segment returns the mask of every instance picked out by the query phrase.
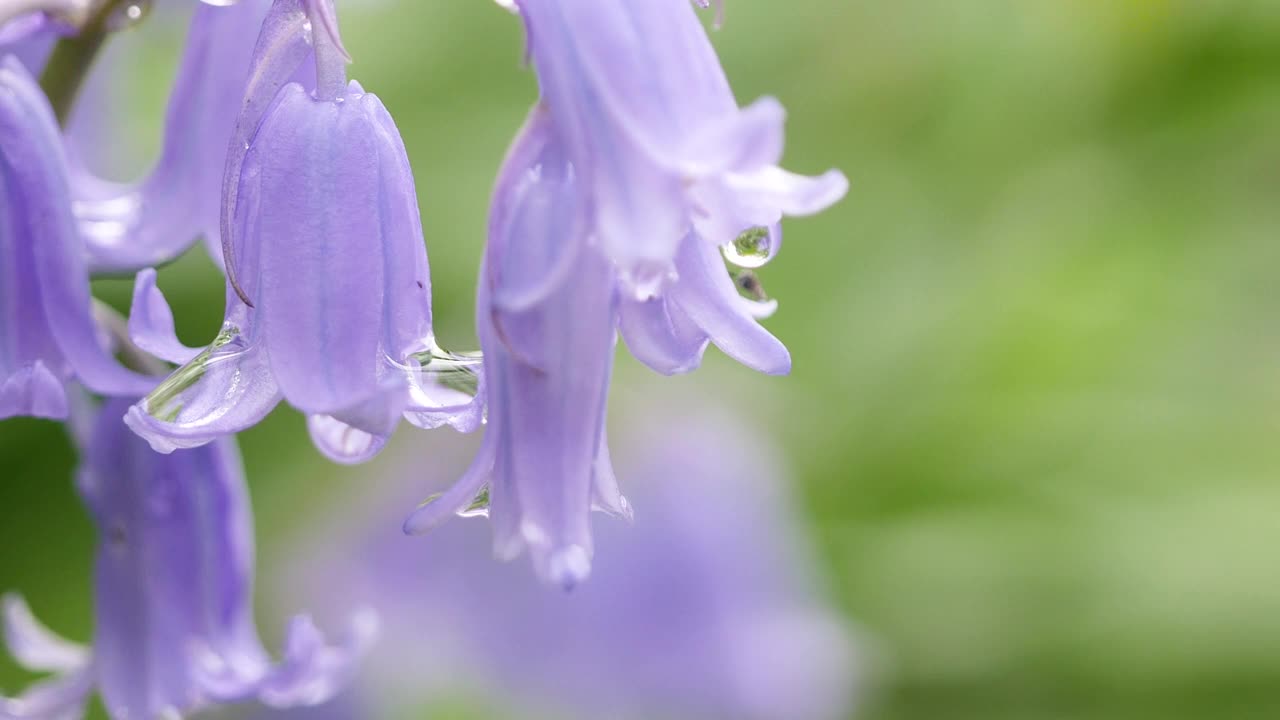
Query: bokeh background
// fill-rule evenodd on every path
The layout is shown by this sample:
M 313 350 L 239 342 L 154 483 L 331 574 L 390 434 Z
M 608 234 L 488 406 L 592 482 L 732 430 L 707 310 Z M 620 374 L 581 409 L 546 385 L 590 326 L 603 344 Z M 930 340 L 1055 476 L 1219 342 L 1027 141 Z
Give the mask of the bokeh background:
M 965 0 L 789 0 L 730 0 L 725 28 L 713 36 L 740 101 L 776 94 L 789 109 L 787 167 L 808 173 L 839 166 L 853 181 L 848 199 L 820 217 L 789 221 L 784 251 L 760 276 L 782 308 L 767 326 L 791 347 L 796 369 L 788 379 L 758 377 L 712 352 L 697 381 L 776 438 L 794 471 L 796 495 L 833 604 L 861 629 L 874 678 L 859 716 L 873 720 L 1045 718 L 1280 718 L 1280 451 L 1280 280 L 1280 4 L 1270 0 Z M 438 336 L 458 349 L 475 345 L 470 319 L 490 185 L 502 153 L 536 93 L 516 20 L 482 0 L 339 2 L 354 77 L 382 98 L 400 126 L 415 170 L 433 273 Z M 21 420 L 0 423 L 0 587 L 23 591 L 45 621 L 73 637 L 88 637 L 92 531 L 69 482 L 74 460 L 59 425 Z M 271 548 L 363 472 L 329 464 L 310 448 L 300 416 L 285 409 L 242 437 L 266 576 L 288 562 Z M 153 154 L 182 29 L 159 16 L 130 34 L 146 41 L 117 91 L 127 114 L 119 126 L 139 167 Z M 222 317 L 222 282 L 199 248 L 160 275 L 186 342 L 207 342 Z M 640 392 L 650 374 L 621 351 L 614 397 Z M 107 279 L 96 290 L 123 309 L 129 282 Z M 283 616 L 267 602 L 258 613 L 271 641 Z M 0 686 L 11 689 L 25 677 L 0 656 Z

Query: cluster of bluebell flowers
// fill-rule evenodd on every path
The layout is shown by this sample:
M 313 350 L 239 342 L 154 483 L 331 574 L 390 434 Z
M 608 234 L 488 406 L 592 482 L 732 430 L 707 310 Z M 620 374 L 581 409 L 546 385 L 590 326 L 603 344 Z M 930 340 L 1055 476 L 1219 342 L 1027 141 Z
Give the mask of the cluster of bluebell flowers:
M 114 719 L 179 717 L 213 704 L 253 698 L 278 707 L 320 703 L 337 691 L 371 639 L 374 621 L 357 611 L 340 641 L 328 643 L 304 616 L 292 622 L 281 658 L 273 661 L 255 635 L 251 601 L 253 554 L 250 511 L 233 439 L 283 401 L 303 413 L 316 449 L 338 463 L 361 463 L 376 455 L 403 420 L 419 428 L 485 429 L 480 451 L 461 479 L 411 512 L 403 529 L 418 535 L 454 515 L 486 515 L 492 524 L 496 556 L 507 559 L 527 551 L 540 578 L 567 589 L 586 579 L 592 562 L 591 510 L 631 519 L 610 462 L 604 416 L 617 337 L 645 364 L 664 375 L 693 371 L 710 343 L 749 367 L 773 375 L 790 371 L 788 350 L 758 323 L 775 309 L 752 272 L 779 251 L 781 217 L 818 212 L 842 197 L 847 183 L 839 171 L 808 178 L 781 170 L 784 112 L 773 98 L 738 107 L 700 18 L 689 0 L 511 0 L 499 2 L 522 21 L 541 93 L 498 171 L 477 291 L 478 353 L 448 353 L 433 334 L 430 275 L 412 170 L 397 127 L 379 98 L 351 79 L 333 0 L 207 0 L 197 3 L 167 108 L 159 161 L 141 180 L 120 183 L 96 176 L 88 159 L 98 141 L 77 100 L 98 80 L 92 60 L 114 33 L 138 23 L 147 3 L 128 0 L 0 0 L 0 417 L 31 416 L 66 421 L 82 453 L 78 489 L 99 530 L 93 646 L 79 647 L 43 629 L 16 594 L 4 599 L 5 639 L 19 663 L 54 676 L 0 703 L 0 718 L 76 718 L 95 688 Z M 181 344 L 154 270 L 202 239 L 226 278 L 224 323 L 206 347 Z M 91 276 L 137 273 L 128 318 L 91 297 Z

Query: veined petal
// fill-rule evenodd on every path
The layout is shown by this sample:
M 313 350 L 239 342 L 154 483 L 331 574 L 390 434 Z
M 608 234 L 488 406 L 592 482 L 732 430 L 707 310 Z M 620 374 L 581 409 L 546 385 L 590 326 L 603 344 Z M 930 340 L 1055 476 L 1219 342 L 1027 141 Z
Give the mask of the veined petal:
M 201 352 L 201 348 L 190 348 L 181 343 L 176 336 L 172 312 L 163 294 L 156 284 L 156 270 L 149 268 L 139 272 L 136 276 L 128 325 L 130 340 L 141 349 L 164 360 L 181 365 L 191 361 Z
M 756 321 L 748 310 L 729 276 L 718 248 L 702 241 L 697 236 L 691 235 L 685 239 L 677 262 L 680 278 L 670 290 L 671 300 L 726 354 L 745 365 L 766 374 L 780 375 L 790 372 L 791 360 L 786 347 Z
M 360 402 L 374 394 L 386 349 L 382 342 L 387 266 L 397 260 L 395 238 L 381 224 L 381 216 L 352 211 L 348 208 L 379 208 L 384 201 L 379 148 L 365 109 L 378 103 L 372 95 L 352 96 L 342 103 L 315 100 L 297 84 L 284 88 L 278 104 L 263 122 L 244 166 L 256 166 L 260 174 L 259 199 L 253 234 L 242 239 L 259 245 L 257 269 L 258 315 L 273 374 L 288 403 L 310 414 L 331 414 Z
M 5 643 L 10 653 L 18 663 L 28 670 L 46 672 L 65 672 L 85 667 L 89 655 L 84 647 L 70 642 L 55 634 L 38 621 L 23 598 L 12 593 L 2 597 Z
M 264 116 L 276 99 L 279 92 L 289 81 L 298 67 L 312 51 L 304 30 L 309 18 L 298 0 L 279 0 L 273 3 L 262 25 L 253 50 L 243 96 L 227 150 L 222 180 L 220 226 L 222 250 L 228 280 L 233 287 L 240 287 L 236 267 L 239 261 L 234 224 L 239 214 L 237 206 L 240 196 L 239 186 L 247 152 Z

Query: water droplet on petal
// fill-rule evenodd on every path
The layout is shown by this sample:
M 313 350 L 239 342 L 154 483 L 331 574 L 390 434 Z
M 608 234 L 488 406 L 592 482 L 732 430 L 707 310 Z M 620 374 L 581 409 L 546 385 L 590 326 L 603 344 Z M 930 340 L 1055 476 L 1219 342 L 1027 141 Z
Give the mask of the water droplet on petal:
M 765 226 L 754 226 L 745 230 L 732 242 L 722 247 L 723 254 L 728 261 L 740 267 L 749 268 L 757 268 L 767 263 L 776 253 L 776 244 L 774 240 L 775 230 Z
M 466 518 L 475 517 L 488 517 L 490 502 L 490 490 L 486 484 L 477 494 L 470 504 L 456 513 L 457 516 Z

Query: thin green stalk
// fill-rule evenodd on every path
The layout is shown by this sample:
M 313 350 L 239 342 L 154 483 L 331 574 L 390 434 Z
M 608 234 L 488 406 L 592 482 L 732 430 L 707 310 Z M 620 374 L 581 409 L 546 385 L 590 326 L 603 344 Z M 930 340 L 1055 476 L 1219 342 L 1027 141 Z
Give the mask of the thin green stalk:
M 58 40 L 41 76 L 40 83 L 51 104 L 59 124 L 65 127 L 81 87 L 109 32 L 108 22 L 117 8 L 125 4 L 128 0 L 106 0 L 96 10 L 78 34 Z

